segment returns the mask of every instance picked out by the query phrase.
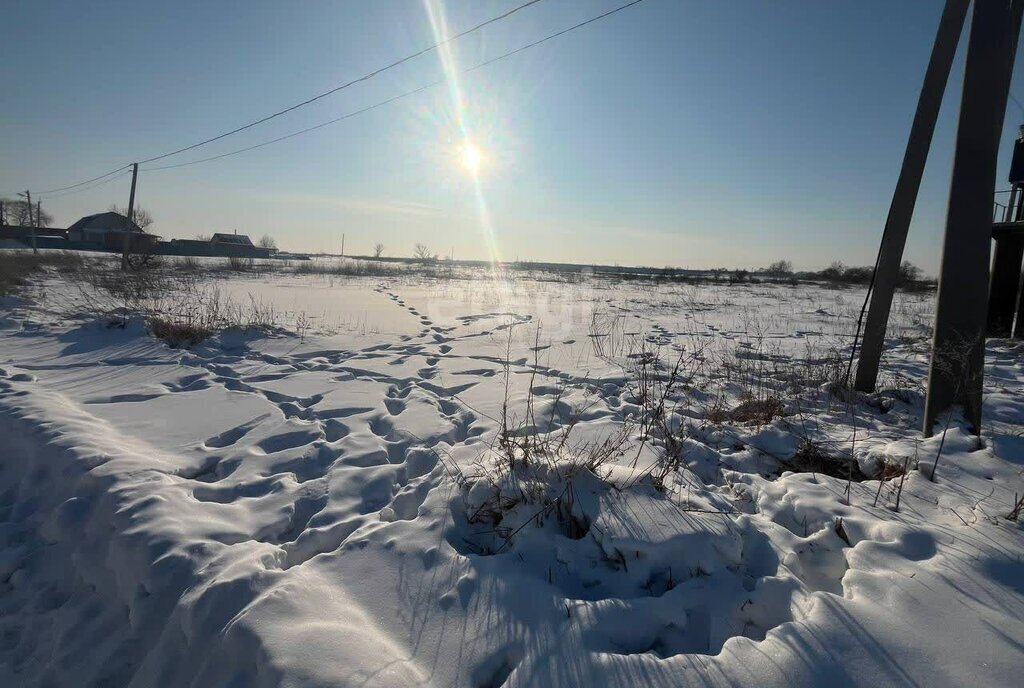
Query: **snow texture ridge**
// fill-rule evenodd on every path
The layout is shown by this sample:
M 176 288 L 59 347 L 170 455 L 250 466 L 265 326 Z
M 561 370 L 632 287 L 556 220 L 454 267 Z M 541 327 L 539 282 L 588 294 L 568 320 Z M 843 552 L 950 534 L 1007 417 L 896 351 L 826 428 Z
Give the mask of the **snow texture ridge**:
M 89 318 L 72 322 L 41 305 L 9 304 L 0 333 L 0 637 L 0 685 L 167 686 L 738 686 L 1016 685 L 1024 646 L 1024 527 L 1004 517 L 1024 482 L 1024 363 L 1019 345 L 995 340 L 989 345 L 985 435 L 979 441 L 954 420 L 944 438 L 918 439 L 921 398 L 910 387 L 842 403 L 823 389 L 814 408 L 794 409 L 790 401 L 755 421 L 762 408 L 729 396 L 717 422 L 681 410 L 671 422 L 687 431 L 681 468 L 662 482 L 640 472 L 662 448 L 631 434 L 631 451 L 599 466 L 564 470 L 559 456 L 545 472 L 501 474 L 493 465 L 503 406 L 537 408 L 528 432 L 599 441 L 643 413 L 628 380 L 627 340 L 683 350 L 697 341 L 725 342 L 738 366 L 780 366 L 839 333 L 834 321 L 858 301 L 812 287 L 719 287 L 669 294 L 624 286 L 618 293 L 539 283 L 524 291 L 505 285 L 352 279 L 310 297 L 314 303 L 336 304 L 335 322 L 363 325 L 301 337 L 284 332 L 231 331 L 189 349 L 171 349 L 133 319 L 123 330 Z M 798 458 L 809 435 L 857 468 L 859 480 L 800 469 Z M 920 376 L 926 364 L 919 347 L 894 341 L 886 361 L 908 377 Z M 270 301 L 297 285 L 243 280 L 227 288 L 264 289 Z M 911 465 L 895 510 L 896 480 L 877 480 L 885 465 Z

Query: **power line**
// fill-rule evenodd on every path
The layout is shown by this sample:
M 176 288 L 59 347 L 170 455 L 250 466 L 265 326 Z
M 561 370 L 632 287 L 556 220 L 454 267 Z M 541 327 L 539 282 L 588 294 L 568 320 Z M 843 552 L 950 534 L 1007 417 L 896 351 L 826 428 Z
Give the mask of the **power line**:
M 253 150 L 323 128 L 330 125 L 392 103 L 446 83 L 448 79 L 444 78 L 360 109 L 303 129 L 256 144 L 217 155 L 185 162 L 154 167 L 143 168 L 144 171 L 155 171 L 179 168 L 217 160 Z M 633 0 L 627 3 L 523 46 L 458 72 L 460 74 L 466 74 L 503 60 L 612 15 L 640 3 L 645 0 Z
M 141 161 L 152 162 L 196 148 L 255 126 L 320 99 L 354 84 L 370 79 L 383 72 L 500 20 L 541 1 L 531 0 L 502 14 L 441 41 L 368 74 L 283 110 L 233 130 L 189 146 Z M 446 83 L 447 79 L 442 79 L 358 110 L 310 127 L 260 143 L 218 155 L 182 163 L 146 168 L 147 172 L 183 167 L 211 161 L 243 153 L 310 132 L 383 106 Z M 644 0 L 631 1 L 511 51 L 490 59 L 460 72 L 466 74 L 503 60 L 612 15 L 638 4 Z M 92 189 L 124 176 L 128 173 L 110 177 L 128 169 L 132 166 L 126 165 L 102 175 L 65 187 L 37 192 L 41 195 L 59 193 L 49 198 L 57 198 L 79 192 L 58 193 L 92 184 L 81 191 Z M 96 184 L 91 183 L 111 177 Z
M 128 169 L 131 165 L 126 165 L 119 168 L 93 178 L 85 180 L 81 182 L 67 186 L 54 189 L 38 191 L 37 193 L 41 195 L 55 193 L 79 187 L 115 174 L 120 171 Z
M 216 160 L 246 152 L 310 132 L 369 111 L 445 83 L 446 79 L 443 79 L 404 93 L 355 111 L 313 126 L 309 127 L 266 141 L 239 149 L 210 157 L 179 163 L 153 167 L 142 168 L 142 171 L 157 171 L 178 168 Z
M 361 82 L 367 81 L 410 60 L 475 32 L 489 25 L 498 22 L 531 5 L 535 5 L 543 0 L 529 0 L 503 13 L 486 20 L 475 26 L 404 57 L 370 73 L 290 106 L 283 110 L 240 127 L 161 155 L 141 161 L 140 163 L 150 163 L 179 154 L 253 127 L 296 110 L 303 106 Z M 38 191 L 42 195 L 79 187 L 115 174 L 131 167 L 130 164 L 77 183 Z
M 1018 99 L 1014 96 L 1012 92 L 1008 93 L 1009 97 L 1021 111 L 1023 117 L 1024 115 L 1024 107 Z
M 117 171 L 121 173 L 99 181 L 97 181 L 84 187 L 57 193 L 50 192 L 48 193 L 39 192 L 41 198 L 49 200 L 60 198 L 91 190 L 120 179 L 130 174 L 130 169 L 123 168 Z
M 354 85 L 371 79 L 382 73 L 458 39 L 477 31 L 489 25 L 502 20 L 543 0 L 530 0 L 506 12 L 438 42 L 360 77 L 347 82 L 279 111 L 234 129 L 191 145 L 143 160 L 138 161 L 142 164 L 155 161 L 197 148 L 248 129 L 290 112 Z
M 37 192 L 39 199 L 43 199 L 50 200 L 80 193 L 99 187 L 127 176 L 130 172 L 129 166 L 101 176 L 69 187 L 65 187 L 61 190 L 53 190 L 45 192 Z M 4 197 L 17 195 L 22 192 L 15 192 L 10 194 L 5 194 Z

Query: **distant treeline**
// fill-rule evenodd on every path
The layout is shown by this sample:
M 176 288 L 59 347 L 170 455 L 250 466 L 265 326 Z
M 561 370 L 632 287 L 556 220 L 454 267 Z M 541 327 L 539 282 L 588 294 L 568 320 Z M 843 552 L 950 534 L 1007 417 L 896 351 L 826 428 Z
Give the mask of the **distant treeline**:
M 558 275 L 560 279 L 578 280 L 589 277 L 628 281 L 703 283 L 709 282 L 744 283 L 781 282 L 795 284 L 802 282 L 824 282 L 839 285 L 866 285 L 870 283 L 873 271 L 872 266 L 848 266 L 837 260 L 821 271 L 795 271 L 790 261 L 780 260 L 766 267 L 752 270 L 723 268 L 698 269 L 662 267 L 558 263 L 535 261 L 517 261 L 503 262 L 494 267 L 488 260 L 454 260 L 450 258 L 440 258 L 423 250 L 420 256 L 409 257 L 376 255 L 350 255 L 345 257 L 352 259 L 397 264 L 476 268 L 488 267 L 511 271 L 525 271 Z M 934 280 L 924 279 L 920 268 L 905 260 L 900 268 L 898 286 L 905 289 L 927 289 L 935 287 Z M 315 255 L 341 257 L 334 254 L 313 254 Z

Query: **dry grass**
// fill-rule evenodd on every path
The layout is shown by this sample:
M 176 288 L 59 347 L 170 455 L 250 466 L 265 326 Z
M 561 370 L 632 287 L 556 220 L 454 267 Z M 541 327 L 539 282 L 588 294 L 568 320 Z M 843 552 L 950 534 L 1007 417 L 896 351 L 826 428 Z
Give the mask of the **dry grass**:
M 539 368 L 537 345 L 524 406 L 517 411 L 513 407 L 511 392 L 513 368 L 511 352 L 515 323 L 509 326 L 504 360 L 505 394 L 500 418 L 495 419 L 500 429 L 474 463 L 475 474 L 463 481 L 468 507 L 466 517 L 468 524 L 483 527 L 481 542 L 471 543 L 478 554 L 495 554 L 512 545 L 515 536 L 530 524 L 540 527 L 554 520 L 563 535 L 574 540 L 583 537 L 589 529 L 589 518 L 577 507 L 576 484 L 581 479 L 602 480 L 602 467 L 622 456 L 630 446 L 635 424 L 628 420 L 600 439 L 577 439 L 574 430 L 595 401 L 586 397 L 576 405 L 567 405 L 568 387 L 562 382 L 553 396 L 545 400 L 551 407 L 545 416 L 538 412 L 534 385 Z M 504 525 L 512 513 L 515 527 Z M 529 518 L 521 519 L 523 508 L 529 511 Z M 539 327 L 535 339 L 539 342 Z
M 1014 499 L 1015 499 L 1013 508 L 1011 510 L 1006 516 L 1007 520 L 1018 521 L 1024 510 L 1024 494 L 1018 496 L 1015 492 Z
M 0 295 L 8 295 L 16 292 L 27 284 L 30 276 L 34 273 L 40 273 L 48 269 L 61 273 L 75 273 L 84 269 L 88 263 L 80 253 L 68 251 L 45 251 L 38 254 L 23 250 L 13 250 L 11 251 L 0 251 Z
M 214 334 L 213 330 L 197 324 L 189 324 L 177 322 L 158 316 L 152 316 L 148 321 L 151 333 L 156 337 L 164 341 L 173 348 L 185 348 L 200 343 Z
M 302 275 L 347 276 L 395 276 L 408 273 L 409 269 L 403 265 L 378 261 L 372 261 L 350 259 L 333 262 L 302 261 L 295 268 L 295 273 Z
M 805 439 L 800 444 L 795 454 L 788 460 L 784 462 L 786 468 L 794 472 L 822 474 L 854 482 L 861 482 L 872 479 L 861 471 L 856 461 L 849 457 L 834 456 L 825 452 L 819 444 Z
M 216 282 L 210 284 L 202 275 L 191 270 L 165 269 L 158 266 L 144 267 L 124 273 L 113 267 L 98 266 L 83 273 L 82 278 L 75 283 L 80 292 L 75 306 L 109 318 L 116 324 L 125 325 L 132 316 L 144 317 L 152 334 L 174 347 L 188 347 L 199 343 L 221 330 L 230 328 L 267 330 L 276 326 L 278 317 L 273 306 L 251 296 L 247 301 L 236 301 L 222 293 Z
M 231 271 L 238 272 L 251 272 L 254 270 L 256 263 L 252 257 L 244 257 L 232 256 L 227 259 L 227 266 Z
M 751 399 L 740 403 L 731 410 L 725 409 L 720 406 L 716 405 L 707 413 L 706 417 L 711 423 L 720 424 L 727 422 L 744 423 L 754 423 L 758 425 L 766 425 L 774 420 L 785 416 L 785 406 L 783 402 L 774 396 L 770 396 L 764 399 Z

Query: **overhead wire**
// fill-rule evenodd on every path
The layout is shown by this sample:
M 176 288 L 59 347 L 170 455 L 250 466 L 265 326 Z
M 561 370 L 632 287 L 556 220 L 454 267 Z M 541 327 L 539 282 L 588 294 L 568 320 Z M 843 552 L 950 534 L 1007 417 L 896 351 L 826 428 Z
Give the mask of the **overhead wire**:
M 172 169 L 218 160 L 253 150 L 323 128 L 330 125 L 356 116 L 444 84 L 448 79 L 443 78 L 346 114 L 300 130 L 262 142 L 220 154 L 190 161 L 159 166 L 142 168 L 145 171 L 156 171 Z M 573 31 L 610 16 L 640 3 L 645 0 L 631 0 L 631 1 L 559 31 L 458 72 L 460 74 L 467 74 L 518 54 Z
M 505 12 L 399 59 L 377 69 L 286 108 L 233 129 L 190 145 L 139 161 L 140 164 L 156 161 L 194 149 L 259 125 L 310 104 L 359 83 L 367 81 L 389 70 L 490 25 L 503 20 L 543 0 L 528 0 Z M 51 194 L 84 186 L 93 182 L 107 177 L 129 168 L 130 163 L 111 171 L 67 186 L 36 192 L 40 194 Z
M 1007 95 L 1021 111 L 1023 118 L 1024 116 L 1024 106 L 1019 99 L 1014 96 L 1012 92 Z
M 227 137 L 256 126 L 310 104 L 359 83 L 367 81 L 387 71 L 492 24 L 505 19 L 518 12 L 542 1 L 543 0 L 529 0 L 495 17 L 494 17 L 397 60 L 364 75 L 344 83 L 293 105 L 231 130 L 184 147 L 139 161 L 140 164 L 152 162 L 188 151 Z
M 35 192 L 35 198 L 40 201 L 45 200 L 51 200 L 84 192 L 99 187 L 127 176 L 132 172 L 126 167 L 115 171 L 107 175 L 83 182 L 70 187 L 66 187 L 60 191 Z M 22 191 L 9 194 L 5 194 L 3 197 L 19 195 L 24 195 Z
M 54 189 L 42 190 L 35 192 L 40 195 L 57 193 L 67 190 L 77 188 L 115 174 L 131 167 L 130 163 L 128 164 L 106 173 L 71 185 Z
M 126 168 L 118 171 L 121 173 L 83 187 L 56 193 L 48 193 L 38 192 L 40 200 L 50 200 L 64 197 L 91 190 L 123 178 L 131 174 L 131 170 Z

